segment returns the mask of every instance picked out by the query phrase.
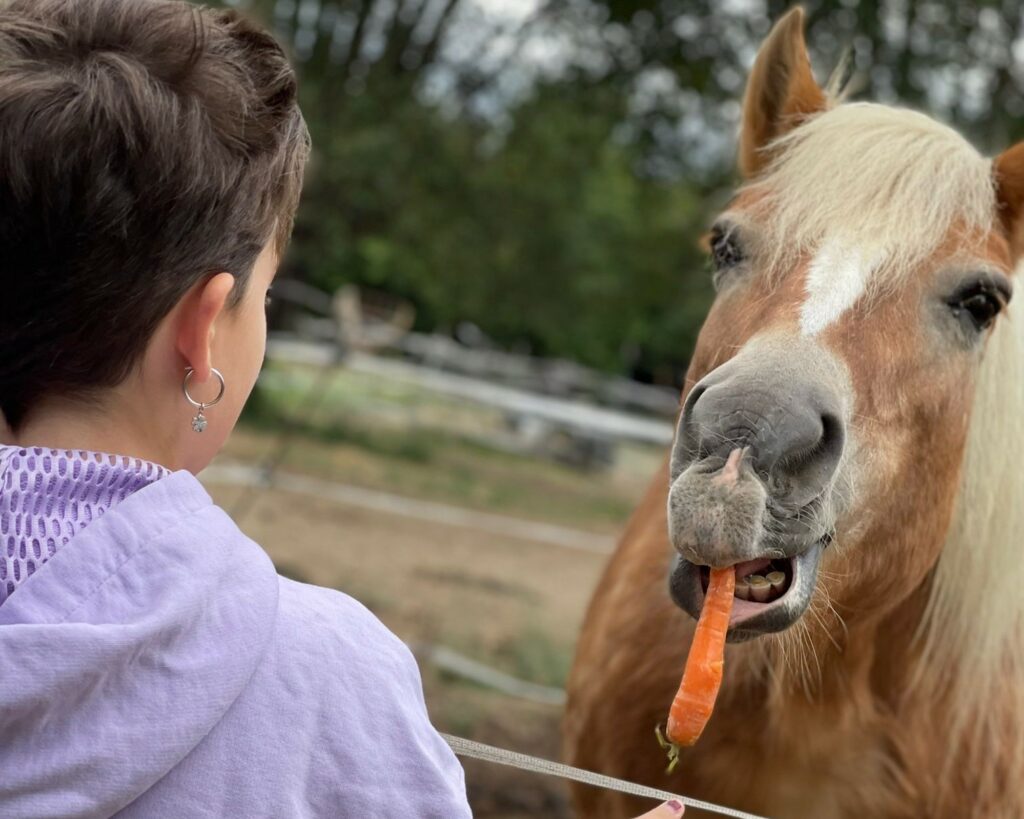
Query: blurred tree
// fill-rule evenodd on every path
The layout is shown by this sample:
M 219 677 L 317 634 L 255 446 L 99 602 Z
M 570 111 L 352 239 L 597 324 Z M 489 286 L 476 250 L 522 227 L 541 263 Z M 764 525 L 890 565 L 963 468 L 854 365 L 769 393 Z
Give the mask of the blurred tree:
M 955 4 L 936 0 L 805 0 L 801 3 L 808 12 L 808 42 L 820 81 L 824 81 L 848 47 L 863 98 L 923 108 L 967 132 L 983 150 L 996 151 L 1024 135 L 1024 8 L 1018 0 L 982 0 Z M 792 4 L 784 0 L 592 0 L 604 10 L 606 29 L 625 31 L 617 40 L 627 45 L 612 52 L 618 56 L 614 71 L 629 74 L 642 101 L 638 127 L 653 152 L 674 174 L 692 175 L 686 159 L 700 144 L 715 128 L 730 132 L 738 125 L 738 98 L 757 47 L 774 21 Z M 693 116 L 701 127 L 686 127 Z
M 524 14 L 505 14 L 507 3 L 479 0 L 233 0 L 271 23 L 293 52 L 302 74 L 302 103 L 314 137 L 315 155 L 289 261 L 290 272 L 330 290 L 352 280 L 412 299 L 421 329 L 444 329 L 470 319 L 498 341 L 615 370 L 631 366 L 659 380 L 679 379 L 711 293 L 694 239 L 729 184 L 744 77 L 771 22 L 787 8 L 786 0 L 533 0 Z M 848 47 L 866 98 L 916 105 L 950 120 L 990 151 L 1024 136 L 1024 48 L 1020 0 L 982 0 L 974 5 L 918 0 L 807 0 L 811 54 L 823 81 Z

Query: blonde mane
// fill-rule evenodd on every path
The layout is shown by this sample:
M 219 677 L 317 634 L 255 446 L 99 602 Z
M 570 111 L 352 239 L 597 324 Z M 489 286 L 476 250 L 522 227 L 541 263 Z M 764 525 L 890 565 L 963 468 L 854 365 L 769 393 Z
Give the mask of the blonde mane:
M 958 499 L 948 536 L 934 573 L 931 594 L 919 634 L 924 650 L 918 683 L 936 695 L 947 694 L 953 712 L 942 716 L 951 720 L 957 734 L 980 756 L 972 774 L 979 778 L 979 790 L 1008 787 L 1024 768 L 1024 727 L 1020 723 L 1024 710 L 1024 433 L 1024 305 L 1017 303 L 999 320 L 986 349 L 976 389 Z M 990 761 L 992 748 L 1006 749 L 1011 780 L 1000 783 Z
M 990 163 L 955 131 L 917 112 L 870 103 L 850 103 L 834 107 L 815 116 L 768 146 L 775 158 L 765 174 L 745 188 L 755 193 L 757 202 L 771 213 L 762 221 L 765 234 L 760 242 L 768 269 L 778 271 L 788 270 L 799 256 L 814 252 L 826 237 L 858 251 L 864 259 L 885 259 L 872 276 L 875 288 L 899 281 L 943 242 L 955 221 L 967 229 L 990 230 L 995 212 L 995 195 Z

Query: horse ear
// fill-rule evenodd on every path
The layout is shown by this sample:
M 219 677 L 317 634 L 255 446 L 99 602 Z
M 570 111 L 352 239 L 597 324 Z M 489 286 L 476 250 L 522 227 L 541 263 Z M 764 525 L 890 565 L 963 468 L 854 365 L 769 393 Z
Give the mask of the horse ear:
M 1024 252 L 1024 141 L 1006 150 L 993 160 L 993 165 L 999 213 L 999 217 L 1009 240 L 1012 257 L 1015 263 Z
M 771 159 L 765 147 L 800 123 L 806 117 L 825 109 L 828 103 L 826 95 L 814 79 L 804 37 L 804 10 L 797 5 L 776 23 L 759 51 L 749 78 L 744 100 L 739 158 L 740 170 L 746 178 L 754 177 Z

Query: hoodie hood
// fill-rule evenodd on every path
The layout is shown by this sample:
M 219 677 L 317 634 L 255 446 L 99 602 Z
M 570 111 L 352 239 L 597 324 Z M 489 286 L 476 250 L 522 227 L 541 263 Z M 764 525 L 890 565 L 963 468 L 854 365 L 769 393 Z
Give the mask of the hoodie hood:
M 0 817 L 106 817 L 131 803 L 177 765 L 218 724 L 246 686 L 272 638 L 278 602 L 278 581 L 270 560 L 258 546 L 242 536 L 190 472 L 177 472 L 137 491 L 74 537 L 0 606 Z

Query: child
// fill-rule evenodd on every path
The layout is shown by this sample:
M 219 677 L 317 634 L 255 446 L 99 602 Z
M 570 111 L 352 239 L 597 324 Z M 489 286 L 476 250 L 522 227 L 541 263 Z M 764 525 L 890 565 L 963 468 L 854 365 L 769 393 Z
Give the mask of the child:
M 363 607 L 343 594 L 281 579 L 261 549 L 242 534 L 193 477 L 223 446 L 256 379 L 265 348 L 265 298 L 289 235 L 309 146 L 292 71 L 276 42 L 233 12 L 201 10 L 178 0 L 15 0 L 0 9 L 0 400 L 7 428 L 0 467 L 0 817 L 467 817 L 462 768 L 428 720 L 417 669 L 410 652 Z M 662 807 L 657 815 L 678 816 L 682 808 Z

